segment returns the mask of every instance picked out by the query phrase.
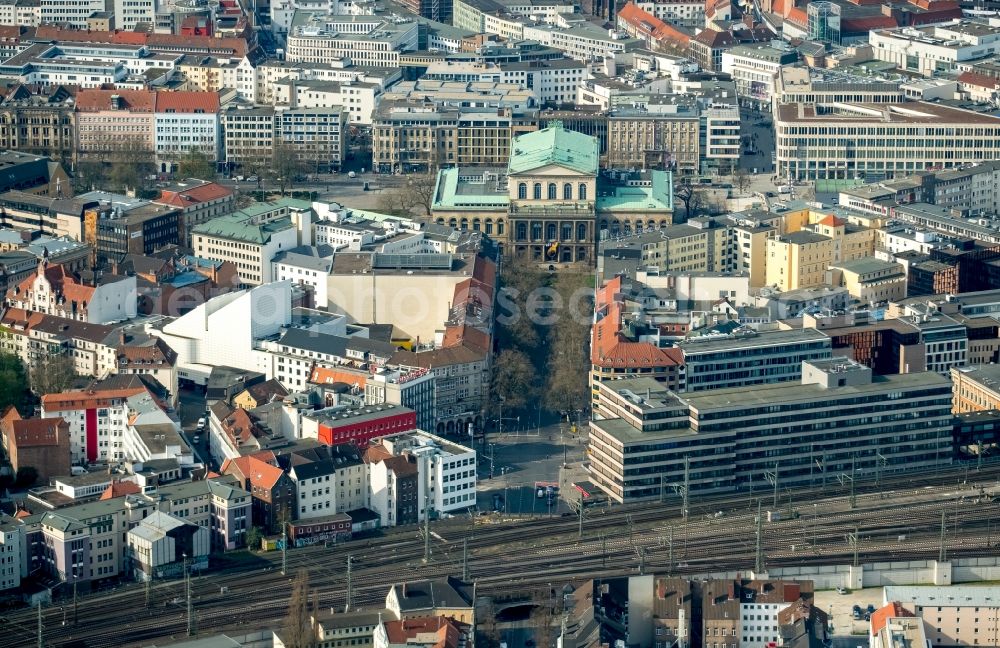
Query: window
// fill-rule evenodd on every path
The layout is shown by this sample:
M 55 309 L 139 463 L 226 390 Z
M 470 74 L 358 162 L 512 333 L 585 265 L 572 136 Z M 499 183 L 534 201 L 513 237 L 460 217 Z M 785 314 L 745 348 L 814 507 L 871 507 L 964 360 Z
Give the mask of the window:
M 571 183 L 565 183 L 563 189 L 563 199 L 568 200 L 572 200 L 572 187 Z
M 578 190 L 578 196 L 579 200 L 587 200 L 587 187 L 586 183 L 580 183 Z
M 548 199 L 553 200 L 557 199 L 557 187 L 555 183 L 549 183 L 548 188 Z
M 533 188 L 533 198 L 536 200 L 540 200 L 542 197 L 542 187 L 541 183 L 534 183 Z
M 518 198 L 523 200 L 527 198 L 527 184 L 522 182 L 518 186 Z

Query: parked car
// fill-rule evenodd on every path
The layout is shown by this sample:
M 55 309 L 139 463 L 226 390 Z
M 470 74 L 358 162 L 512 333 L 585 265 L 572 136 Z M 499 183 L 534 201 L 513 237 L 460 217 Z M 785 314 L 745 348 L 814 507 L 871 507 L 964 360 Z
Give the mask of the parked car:
M 846 588 L 842 587 L 837 587 L 836 589 L 837 593 L 843 595 L 847 594 L 847 592 Z
M 198 419 L 197 424 L 197 429 L 199 432 L 205 429 L 206 425 L 207 425 L 207 421 L 205 417 L 202 417 Z
M 855 604 L 852 609 L 852 617 L 856 620 L 860 620 L 862 616 L 862 610 L 859 605 Z
M 246 181 L 250 183 L 256 183 L 260 181 L 259 176 L 253 175 L 246 178 Z

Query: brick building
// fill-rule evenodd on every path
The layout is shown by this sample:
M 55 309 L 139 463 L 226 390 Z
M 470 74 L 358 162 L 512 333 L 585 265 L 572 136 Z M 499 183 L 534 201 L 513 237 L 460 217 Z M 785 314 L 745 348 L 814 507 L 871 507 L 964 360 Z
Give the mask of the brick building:
M 0 429 L 3 433 L 3 442 L 11 463 L 15 471 L 27 467 L 34 467 L 38 473 L 37 484 L 47 484 L 50 477 L 70 475 L 70 447 L 68 423 L 62 417 L 48 418 L 22 419 L 15 408 L 11 406 L 0 421 Z

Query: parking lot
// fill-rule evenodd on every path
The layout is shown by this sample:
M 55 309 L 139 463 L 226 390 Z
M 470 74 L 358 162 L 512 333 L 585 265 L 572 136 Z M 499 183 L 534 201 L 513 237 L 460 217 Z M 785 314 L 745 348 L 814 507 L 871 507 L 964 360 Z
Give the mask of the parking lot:
M 857 620 L 853 619 L 852 609 L 855 604 L 865 612 L 870 604 L 875 610 L 881 607 L 883 592 L 881 587 L 849 591 L 845 594 L 840 594 L 833 590 L 818 591 L 815 595 L 815 603 L 816 607 L 828 613 L 833 621 L 833 636 L 853 636 L 866 635 L 869 628 L 869 623 L 863 619 Z

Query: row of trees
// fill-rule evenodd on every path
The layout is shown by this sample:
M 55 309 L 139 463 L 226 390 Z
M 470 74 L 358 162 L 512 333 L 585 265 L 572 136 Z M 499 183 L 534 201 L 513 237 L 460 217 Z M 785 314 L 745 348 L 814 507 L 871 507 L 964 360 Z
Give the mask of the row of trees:
M 145 143 L 138 139 L 110 140 L 107 147 L 90 153 L 78 163 L 76 177 L 78 190 L 88 190 L 92 187 L 117 192 L 134 190 L 141 194 L 152 190 L 158 170 L 155 161 L 155 152 Z M 300 158 L 297 150 L 289 144 L 280 142 L 275 144 L 269 155 L 265 153 L 258 159 L 248 159 L 241 169 L 246 176 L 258 175 L 262 180 L 269 180 L 277 183 L 281 192 L 291 188 L 299 177 L 310 171 L 310 166 Z M 217 173 L 216 162 L 200 150 L 192 148 L 176 159 L 177 168 L 176 175 L 182 178 L 213 179 Z
M 531 411 L 536 402 L 550 411 L 563 412 L 584 409 L 588 400 L 588 368 L 589 324 L 593 307 L 590 275 L 570 273 L 546 274 L 531 266 L 514 261 L 505 267 L 501 279 L 499 342 L 501 351 L 494 363 L 493 392 L 502 399 L 505 412 Z

